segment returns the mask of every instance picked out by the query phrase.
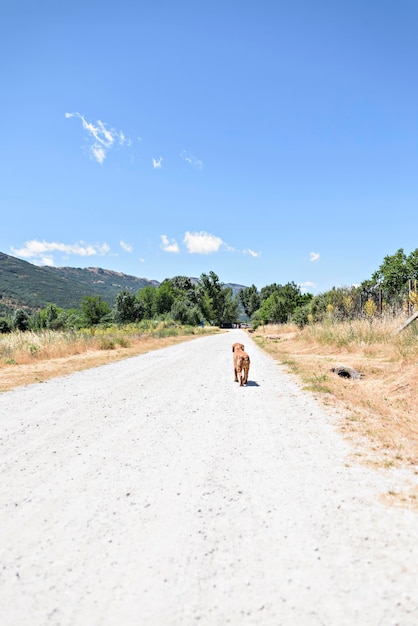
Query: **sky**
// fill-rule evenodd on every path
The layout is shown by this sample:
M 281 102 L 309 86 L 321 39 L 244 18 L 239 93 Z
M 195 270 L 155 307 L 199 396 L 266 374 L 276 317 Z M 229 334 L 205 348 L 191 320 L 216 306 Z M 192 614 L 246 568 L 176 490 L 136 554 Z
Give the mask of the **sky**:
M 214 271 L 222 282 L 262 286 L 292 282 L 315 295 L 368 280 L 387 256 L 402 248 L 407 255 L 418 247 L 418 1 L 407 0 L 87 0 L 65 3 L 54 0 L 2 0 L 0 10 L 0 251 L 38 265 L 103 268 L 159 281 L 179 275 L 196 277 Z

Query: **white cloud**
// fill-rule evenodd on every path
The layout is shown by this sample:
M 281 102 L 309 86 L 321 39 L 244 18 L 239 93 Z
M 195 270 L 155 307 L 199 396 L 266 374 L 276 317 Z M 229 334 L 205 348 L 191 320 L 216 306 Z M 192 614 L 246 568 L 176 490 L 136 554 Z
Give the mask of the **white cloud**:
M 111 250 L 107 243 L 93 245 L 82 242 L 71 244 L 66 244 L 58 242 L 51 242 L 32 240 L 25 243 L 23 247 L 19 249 L 11 247 L 12 253 L 21 258 L 29 259 L 38 264 L 54 266 L 54 260 L 53 253 L 60 253 L 66 255 L 86 256 L 105 255 Z
M 260 252 L 256 252 L 251 249 L 247 249 L 243 251 L 244 254 L 248 254 L 254 258 L 260 257 L 261 255 L 261 253 Z
M 152 160 L 153 164 L 153 168 L 155 169 L 159 169 L 163 166 L 162 165 L 163 158 L 160 156 L 158 160 L 157 160 L 153 158 Z
M 91 146 L 91 152 L 94 159 L 95 160 L 101 165 L 104 161 L 106 157 L 106 152 L 103 147 L 102 147 L 98 145 L 93 145 L 95 146 Z
M 180 252 L 179 247 L 177 243 L 174 239 L 170 241 L 166 235 L 161 235 L 161 240 L 162 242 L 161 247 L 164 251 L 172 253 L 178 253 Z
M 117 131 L 114 129 L 108 129 L 102 121 L 98 120 L 95 126 L 92 122 L 87 122 L 85 118 L 78 112 L 72 113 L 65 113 L 65 118 L 69 119 L 75 117 L 81 120 L 83 129 L 87 132 L 88 139 L 91 143 L 90 148 L 90 152 L 93 159 L 101 165 L 104 161 L 108 152 L 115 144 L 123 146 L 124 145 L 130 145 L 130 140 L 126 138 L 125 134 L 121 131 Z
M 133 247 L 132 245 L 125 242 L 121 240 L 120 243 L 120 247 L 121 245 L 122 249 L 129 253 L 133 252 Z
M 45 255 L 43 256 L 37 260 L 37 264 L 44 266 L 49 266 L 53 267 L 54 265 L 54 260 L 52 256 L 50 255 Z
M 180 155 L 184 160 L 190 164 L 193 168 L 201 170 L 203 169 L 203 162 L 192 155 L 188 154 L 185 149 L 183 150 Z
M 315 262 L 319 260 L 320 256 L 320 254 L 316 252 L 311 252 L 310 255 L 310 260 L 311 262 Z
M 225 245 L 221 238 L 204 232 L 191 233 L 188 230 L 185 234 L 183 241 L 185 244 L 189 253 L 194 254 L 210 254 L 218 251 L 222 245 Z
M 310 281 L 305 281 L 307 282 L 299 283 L 299 287 L 302 289 L 315 288 L 317 288 L 318 284 Z

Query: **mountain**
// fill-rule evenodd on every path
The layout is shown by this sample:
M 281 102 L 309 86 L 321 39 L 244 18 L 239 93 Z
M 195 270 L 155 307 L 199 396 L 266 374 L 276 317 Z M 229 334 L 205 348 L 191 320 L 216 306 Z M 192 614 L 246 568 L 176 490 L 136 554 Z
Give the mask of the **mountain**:
M 87 296 L 99 296 L 112 307 L 116 296 L 121 290 L 126 289 L 134 293 L 147 286 L 159 287 L 160 282 L 153 280 L 131 276 L 110 270 L 94 267 L 85 268 L 37 266 L 28 262 L 0 252 L 0 316 L 10 315 L 18 308 L 23 308 L 31 312 L 44 308 L 47 303 L 53 303 L 64 309 L 79 308 L 83 298 Z M 234 296 L 245 286 L 229 283 L 224 286 L 231 287 Z
M 87 296 L 99 296 L 111 306 L 113 306 L 115 296 L 124 288 L 135 293 L 140 289 L 146 286 L 158 286 L 159 282 L 99 268 L 41 267 L 0 252 L 0 316 L 8 315 L 18 308 L 23 308 L 29 311 L 35 311 L 46 306 L 50 302 L 64 309 L 79 308 L 81 300 Z

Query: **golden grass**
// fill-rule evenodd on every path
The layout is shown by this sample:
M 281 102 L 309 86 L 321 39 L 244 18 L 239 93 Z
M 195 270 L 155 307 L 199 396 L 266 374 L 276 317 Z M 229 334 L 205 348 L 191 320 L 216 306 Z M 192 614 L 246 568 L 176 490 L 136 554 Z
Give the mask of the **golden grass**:
M 404 320 L 387 318 L 381 320 L 335 323 L 305 327 L 302 331 L 291 325 L 260 327 L 252 336 L 258 345 L 287 367 L 298 377 L 305 389 L 311 391 L 322 403 L 336 410 L 341 417 L 339 421 L 341 432 L 353 443 L 356 459 L 381 467 L 409 467 L 418 474 L 418 400 L 417 396 L 418 376 L 418 337 L 416 328 L 409 328 L 398 334 L 393 334 Z M 414 489 L 408 494 L 389 494 L 388 499 L 418 508 L 418 489 Z M 344 379 L 330 371 L 339 364 L 356 369 L 362 376 L 360 380 Z
M 218 328 L 168 328 L 163 324 L 153 328 L 148 332 L 141 333 L 134 327 L 78 332 L 45 331 L 38 333 L 31 332 L 0 335 L 0 392 L 10 390 L 18 386 L 45 381 L 58 376 L 109 363 L 193 339 L 207 333 L 217 332 Z

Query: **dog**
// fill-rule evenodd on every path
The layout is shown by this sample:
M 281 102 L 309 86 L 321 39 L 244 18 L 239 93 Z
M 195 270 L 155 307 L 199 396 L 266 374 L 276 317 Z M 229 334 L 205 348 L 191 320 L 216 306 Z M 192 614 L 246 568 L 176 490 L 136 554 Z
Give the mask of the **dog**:
M 243 386 L 247 384 L 250 364 L 250 359 L 249 355 L 245 352 L 243 344 L 239 343 L 235 343 L 232 347 L 233 354 L 234 372 L 234 382 L 240 382 L 240 386 Z

